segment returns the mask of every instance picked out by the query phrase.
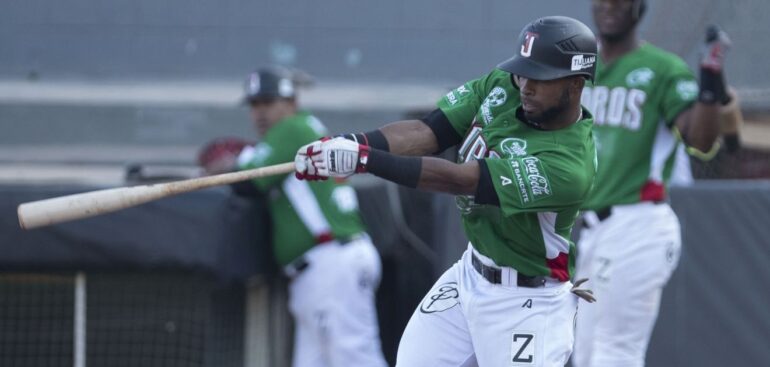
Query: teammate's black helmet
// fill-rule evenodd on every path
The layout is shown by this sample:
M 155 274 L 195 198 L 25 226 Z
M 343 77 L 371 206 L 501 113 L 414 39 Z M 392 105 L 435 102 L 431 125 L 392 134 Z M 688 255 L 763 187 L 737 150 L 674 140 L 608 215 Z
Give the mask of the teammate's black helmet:
M 247 103 L 257 100 L 263 99 L 294 98 L 296 95 L 296 88 L 290 71 L 281 67 L 273 66 L 259 69 L 248 76 L 245 82 L 245 93 L 244 102 Z
M 582 75 L 591 80 L 594 78 L 597 53 L 597 41 L 592 31 L 584 24 L 577 20 L 562 16 L 550 16 L 538 19 L 527 25 L 522 31 L 516 45 L 516 54 L 511 58 L 499 64 L 498 68 L 526 78 L 537 80 L 551 80 L 574 75 Z

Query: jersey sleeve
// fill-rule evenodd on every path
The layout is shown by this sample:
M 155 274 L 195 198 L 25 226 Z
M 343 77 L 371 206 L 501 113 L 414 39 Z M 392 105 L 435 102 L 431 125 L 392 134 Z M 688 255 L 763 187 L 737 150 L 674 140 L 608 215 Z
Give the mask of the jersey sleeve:
M 485 97 L 484 89 L 489 75 L 484 77 L 470 81 L 456 88 L 449 92 L 439 100 L 437 104 L 449 121 L 452 126 L 459 136 L 464 136 L 472 124 L 475 117 Z
M 664 74 L 664 86 L 660 113 L 664 118 L 667 126 L 672 127 L 677 116 L 696 101 L 699 91 L 699 86 L 693 74 L 685 63 L 679 59 L 673 59 L 666 68 L 668 72 Z
M 500 202 L 500 208 L 506 216 L 527 212 L 556 211 L 564 208 L 581 204 L 587 194 L 588 181 L 580 171 L 561 160 L 546 155 L 541 157 L 529 156 L 501 159 L 486 159 L 487 164 L 494 187 Z
M 272 128 L 265 136 L 261 142 L 252 147 L 248 147 L 242 151 L 238 158 L 238 168 L 242 170 L 251 169 L 294 161 L 297 150 L 304 145 L 318 139 L 327 133 L 317 127 L 321 122 L 309 115 L 306 122 L 289 121 L 280 123 Z M 287 175 L 274 175 L 267 177 L 258 178 L 251 181 L 263 192 L 281 183 Z

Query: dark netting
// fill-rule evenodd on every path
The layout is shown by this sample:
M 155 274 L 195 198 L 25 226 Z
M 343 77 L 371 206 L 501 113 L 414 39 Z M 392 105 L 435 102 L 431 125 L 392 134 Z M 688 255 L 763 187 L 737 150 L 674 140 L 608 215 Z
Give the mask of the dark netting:
M 135 366 L 158 367 L 243 366 L 243 350 L 244 292 L 242 287 L 223 287 L 203 275 L 171 274 L 96 274 L 88 277 L 87 344 L 87 365 L 95 366 L 131 367 Z
M 85 366 L 135 367 L 242 367 L 244 362 L 243 338 L 244 332 L 244 289 L 242 285 L 224 285 L 204 275 L 185 273 L 136 273 L 132 274 L 86 274 L 86 335 Z M 74 275 L 6 275 L 0 275 L 0 366 L 27 367 L 72 366 L 74 360 Z
M 10 274 L 0 274 L 0 366 L 27 367 L 71 367 L 73 363 L 73 355 L 74 275 Z
M 734 152 L 730 153 L 722 148 L 713 159 L 705 162 L 698 159 L 691 158 L 694 179 L 749 179 L 770 178 L 770 150 L 763 150 L 743 147 Z

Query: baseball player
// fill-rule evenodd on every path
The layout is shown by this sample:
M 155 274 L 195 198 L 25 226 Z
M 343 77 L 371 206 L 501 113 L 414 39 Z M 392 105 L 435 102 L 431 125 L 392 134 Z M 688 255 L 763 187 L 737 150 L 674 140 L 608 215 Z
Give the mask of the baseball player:
M 594 131 L 599 161 L 595 187 L 585 204 L 584 227 L 578 245 L 577 277 L 589 277 L 598 302 L 590 307 L 580 307 L 577 320 L 576 343 L 573 365 L 577 367 L 618 366 L 628 367 L 643 366 L 648 342 L 657 316 L 662 290 L 678 263 L 681 243 L 680 223 L 668 203 L 666 189 L 680 140 L 687 145 L 690 152 L 702 157 L 713 150 L 720 131 L 719 122 L 720 106 L 729 102 L 722 70 L 728 43 L 725 33 L 711 28 L 700 65 L 700 85 L 683 60 L 639 39 L 636 28 L 645 12 L 645 0 L 592 0 L 592 10 L 600 42 L 595 84 L 584 91 L 581 103 L 593 113 L 595 124 Z
M 563 366 L 571 354 L 577 294 L 590 298 L 590 294 L 575 289 L 570 282 L 575 258 L 574 246 L 568 239 L 580 206 L 591 188 L 596 168 L 591 115 L 580 106 L 580 96 L 587 79 L 593 79 L 597 48 L 595 37 L 586 25 L 568 17 L 546 17 L 535 20 L 523 29 L 514 48 L 516 54 L 483 77 L 466 83 L 449 92 L 424 119 L 394 122 L 374 131 L 318 141 L 299 149 L 295 160 L 297 176 L 308 180 L 367 172 L 406 186 L 455 194 L 469 244 L 462 258 L 441 276 L 417 308 L 403 333 L 397 357 L 397 366 Z M 415 157 L 440 152 L 455 145 L 459 147 L 457 164 L 435 157 Z
M 375 294 L 381 275 L 381 264 L 378 252 L 365 232 L 358 210 L 356 193 L 350 186 L 333 181 L 310 183 L 296 179 L 293 174 L 261 178 L 236 187 L 236 191 L 244 195 L 262 193 L 267 194 L 272 222 L 273 249 L 276 259 L 289 277 L 289 308 L 295 320 L 293 367 L 344 367 L 351 366 L 382 367 L 386 365 L 381 349 L 375 304 Z M 323 124 L 309 113 L 298 109 L 295 86 L 288 70 L 274 67 L 261 69 L 249 75 L 245 85 L 245 101 L 249 104 L 254 125 L 262 140 L 258 144 L 245 148 L 237 158 L 238 169 L 249 169 L 291 161 L 299 147 L 328 134 Z

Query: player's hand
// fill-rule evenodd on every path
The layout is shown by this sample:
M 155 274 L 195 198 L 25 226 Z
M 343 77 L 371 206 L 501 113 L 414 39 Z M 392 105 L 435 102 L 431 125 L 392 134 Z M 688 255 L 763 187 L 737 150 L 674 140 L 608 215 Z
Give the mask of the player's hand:
M 320 176 L 331 177 L 347 177 L 357 173 L 366 172 L 366 166 L 368 159 L 369 147 L 341 137 L 337 137 L 329 140 L 323 140 L 320 145 L 320 153 L 310 156 L 311 159 Z
M 726 55 L 731 45 L 731 41 L 725 32 L 715 25 L 707 27 L 705 41 L 702 47 L 700 63 L 700 89 L 698 100 L 703 103 L 708 104 L 720 103 L 724 106 L 730 102 L 730 97 L 726 91 L 727 85 L 723 71 Z
M 315 181 L 328 179 L 328 175 L 324 176 L 320 175 L 319 170 L 312 158 L 312 157 L 321 153 L 321 145 L 324 140 L 319 140 L 301 147 L 297 152 L 295 156 L 295 178 L 302 180 Z
M 592 290 L 588 289 L 578 288 L 589 279 L 585 278 L 582 279 L 576 280 L 572 287 L 570 291 L 577 296 L 582 299 L 589 303 L 592 303 L 596 301 L 596 299 L 593 295 Z
M 368 158 L 369 147 L 341 137 L 331 139 L 325 138 L 302 147 L 295 157 L 295 176 L 300 179 L 311 180 L 325 179 L 329 177 L 347 177 L 357 173 L 366 172 L 366 165 Z
M 716 25 L 712 25 L 707 28 L 705 42 L 702 47 L 702 52 L 700 64 L 701 68 L 705 68 L 714 72 L 720 72 L 723 70 L 725 58 L 730 48 L 732 43 L 726 32 Z

